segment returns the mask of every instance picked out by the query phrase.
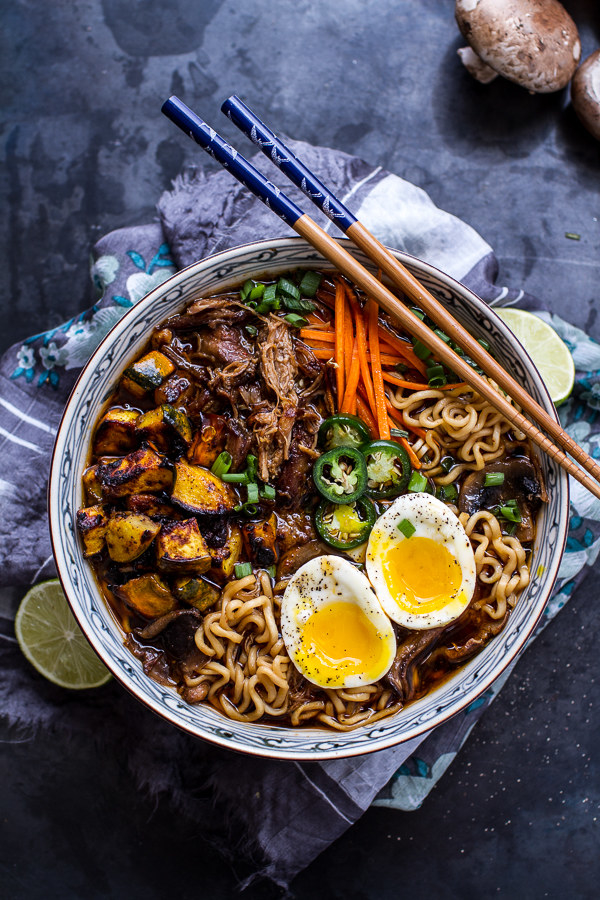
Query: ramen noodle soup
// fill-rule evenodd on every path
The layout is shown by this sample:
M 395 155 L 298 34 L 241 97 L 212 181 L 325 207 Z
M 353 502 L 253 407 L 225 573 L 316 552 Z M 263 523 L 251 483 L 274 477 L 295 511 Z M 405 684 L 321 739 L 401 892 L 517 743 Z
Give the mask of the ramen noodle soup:
M 527 439 L 479 395 L 434 358 L 425 346 L 397 329 L 387 315 L 340 275 L 306 271 L 244 284 L 239 290 L 197 300 L 149 334 L 149 345 L 126 370 L 94 430 L 88 467 L 83 474 L 84 504 L 76 518 L 83 547 L 130 650 L 149 677 L 173 688 L 190 704 L 204 703 L 236 721 L 348 730 L 387 717 L 432 689 L 500 633 L 530 578 L 530 557 L 539 507 L 547 498 L 537 459 Z M 413 311 L 435 330 L 420 309 Z

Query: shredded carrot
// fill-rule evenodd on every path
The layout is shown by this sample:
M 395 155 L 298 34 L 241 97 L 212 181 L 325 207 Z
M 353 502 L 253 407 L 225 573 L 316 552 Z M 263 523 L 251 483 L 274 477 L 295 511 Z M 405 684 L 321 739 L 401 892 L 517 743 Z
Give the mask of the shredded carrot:
M 377 425 L 367 401 L 362 398 L 361 393 L 357 393 L 357 414 L 365 423 L 368 427 L 371 433 L 371 437 L 375 440 L 378 436 Z
M 355 338 L 351 359 L 351 364 L 346 386 L 344 397 L 340 408 L 340 412 L 345 413 L 356 414 L 357 406 L 357 388 L 360 375 L 360 366 L 358 352 L 358 338 Z
M 422 462 L 416 454 L 407 438 L 403 437 L 394 438 L 392 438 L 398 440 L 408 453 L 413 468 L 419 469 L 422 468 Z M 389 421 L 391 427 L 395 427 L 399 425 L 404 429 L 409 429 L 410 427 L 403 420 L 399 410 L 395 410 L 393 411 L 400 415 L 394 415 L 388 411 Z
M 379 328 L 380 339 L 392 347 L 414 368 L 424 376 L 426 376 L 427 367 L 424 362 L 417 357 L 412 347 L 408 342 L 401 339 L 380 325 Z
M 386 408 L 389 415 L 398 422 L 401 428 L 410 431 L 425 441 L 426 437 L 426 432 L 424 429 L 411 425 L 405 421 L 401 410 L 395 408 L 386 396 Z
M 416 383 L 402 379 L 386 371 L 383 371 L 383 378 L 386 382 L 411 390 L 427 390 L 432 389 L 444 391 L 460 388 L 467 387 L 467 383 L 463 382 L 438 386 L 434 388 L 427 384 Z
M 335 364 L 334 347 L 319 347 L 310 345 L 310 348 L 316 358 L 322 360 L 326 361 L 331 360 Z M 337 383 L 338 369 L 336 366 L 336 389 L 337 387 Z
M 345 291 L 344 296 L 344 355 L 345 377 L 345 383 L 347 383 L 350 375 L 354 345 L 354 341 L 353 320 L 349 304 L 347 301 L 347 296 Z
M 379 344 L 378 318 L 379 312 L 378 306 L 374 300 L 370 299 L 367 304 L 368 310 L 369 344 L 371 359 L 371 368 L 379 434 L 381 439 L 390 439 L 390 430 L 386 407 L 386 397 L 381 367 L 382 363 Z
M 336 375 L 337 402 L 339 410 L 344 394 L 345 383 L 344 352 L 344 341 L 345 295 L 343 282 L 340 280 L 336 282 L 335 305 L 335 353 Z M 316 354 L 320 358 L 325 358 Z
M 316 328 L 300 328 L 300 335 L 303 339 L 310 340 L 316 340 L 329 343 L 335 343 L 336 336 L 333 330 L 320 329 Z

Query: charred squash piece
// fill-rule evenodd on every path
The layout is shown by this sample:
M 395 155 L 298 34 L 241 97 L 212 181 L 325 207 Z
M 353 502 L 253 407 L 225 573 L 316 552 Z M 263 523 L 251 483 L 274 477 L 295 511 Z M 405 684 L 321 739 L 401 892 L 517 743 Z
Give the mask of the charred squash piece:
M 82 477 L 85 496 L 88 503 L 93 504 L 100 503 L 103 495 L 102 486 L 97 474 L 98 464 L 87 468 Z
M 178 599 L 193 606 L 200 611 L 205 611 L 216 603 L 220 596 L 220 590 L 210 582 L 202 578 L 198 578 L 187 576 L 175 578 L 173 585 L 173 591 Z
M 145 441 L 150 441 L 158 448 L 163 451 L 168 451 L 174 438 L 178 438 L 189 446 L 192 440 L 192 429 L 188 417 L 182 412 L 167 404 L 163 404 L 157 408 L 144 413 L 139 417 L 136 427 L 138 438 Z
M 157 497 L 152 494 L 145 494 L 133 494 L 128 497 L 126 501 L 127 509 L 132 512 L 149 516 L 150 518 L 163 519 L 179 519 L 182 515 L 177 511 L 168 503 L 160 501 Z
M 165 403 L 172 405 L 176 403 L 180 405 L 185 405 L 186 394 L 192 387 L 192 382 L 184 375 L 177 371 L 167 378 L 154 392 L 154 401 L 157 405 L 161 405 Z
M 250 558 L 257 566 L 267 568 L 276 563 L 278 558 L 277 542 L 277 522 L 274 512 L 268 519 L 256 522 L 249 522 L 242 525 L 243 538 L 247 553 Z
M 162 526 L 145 515 L 125 512 L 114 512 L 108 521 L 106 529 L 106 540 L 109 556 L 113 561 L 123 563 L 130 562 L 138 558 L 150 545 L 160 530 Z
M 85 557 L 89 557 L 101 552 L 104 546 L 108 518 L 102 505 L 96 505 L 90 507 L 79 509 L 76 516 L 77 526 L 84 545 L 84 553 Z
M 210 422 L 201 429 L 197 431 L 187 454 L 187 458 L 191 463 L 208 468 L 213 464 L 220 453 L 224 450 L 227 436 L 225 418 L 218 416 L 212 416 Z
M 154 350 L 144 356 L 125 370 L 122 380 L 122 386 L 130 393 L 137 397 L 143 397 L 148 391 L 152 391 L 159 387 L 166 378 L 174 372 L 176 366 L 160 351 Z
M 100 463 L 96 468 L 96 475 L 102 486 L 103 496 L 114 499 L 137 493 L 152 493 L 170 489 L 173 481 L 173 473 L 166 459 L 150 448 L 142 448 L 122 458 L 106 463 Z
M 138 410 L 112 407 L 101 420 L 96 431 L 93 444 L 93 449 L 96 456 L 107 455 L 120 455 L 133 449 L 136 441 L 136 431 L 135 424 L 140 415 Z
M 175 464 L 175 485 L 171 496 L 173 501 L 185 509 L 197 514 L 206 515 L 219 515 L 233 511 L 237 503 L 236 496 L 232 489 L 213 474 L 210 470 L 192 465 L 182 459 Z
M 233 575 L 234 568 L 240 556 L 243 544 L 242 537 L 242 532 L 237 524 L 230 524 L 227 539 L 225 543 L 222 547 L 214 548 L 208 548 L 212 559 L 211 571 L 215 577 L 221 580 L 229 578 Z
M 186 520 L 167 524 L 162 529 L 156 543 L 156 549 L 158 565 L 161 571 L 196 574 L 201 574 L 210 568 L 212 561 L 208 548 L 201 534 L 195 517 Z
M 114 594 L 131 608 L 141 615 L 147 618 L 156 618 L 174 610 L 177 606 L 177 602 L 167 586 L 158 575 L 153 573 L 144 575 L 130 580 L 123 585 L 113 588 Z

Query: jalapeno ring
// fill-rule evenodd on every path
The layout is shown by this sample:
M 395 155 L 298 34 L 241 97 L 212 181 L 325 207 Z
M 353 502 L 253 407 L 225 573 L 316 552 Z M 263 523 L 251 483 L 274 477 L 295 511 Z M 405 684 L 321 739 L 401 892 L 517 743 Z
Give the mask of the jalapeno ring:
M 342 504 L 348 504 L 357 500 L 365 491 L 367 487 L 367 468 L 365 458 L 360 451 L 352 447 L 337 447 L 322 454 L 316 461 L 313 468 L 313 479 L 317 489 L 325 499 L 333 503 Z
M 398 442 L 386 440 L 377 440 L 364 445 L 361 449 L 366 461 L 367 471 L 367 493 L 369 497 L 376 499 L 388 499 L 397 496 L 406 490 L 411 475 L 412 469 L 407 452 Z
M 333 504 L 326 500 L 321 501 L 315 512 L 315 529 L 322 540 L 334 549 L 343 550 L 353 549 L 366 541 L 377 518 L 377 511 L 374 504 L 365 495 L 352 504 Z
M 368 427 L 359 417 L 349 414 L 338 414 L 328 418 L 321 424 L 318 434 L 318 444 L 328 450 L 343 446 L 361 447 L 366 442 L 371 441 L 371 435 Z

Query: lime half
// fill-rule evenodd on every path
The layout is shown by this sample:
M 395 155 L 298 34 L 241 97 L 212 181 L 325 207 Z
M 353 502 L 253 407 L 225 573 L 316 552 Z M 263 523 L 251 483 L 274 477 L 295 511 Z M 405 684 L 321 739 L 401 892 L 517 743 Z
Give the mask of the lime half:
M 69 689 L 83 689 L 97 687 L 106 683 L 112 676 L 90 646 L 78 625 L 69 607 L 58 578 L 34 585 L 21 601 L 15 620 L 15 632 L 22 652 L 39 673 L 55 684 Z
M 501 308 L 494 310 L 508 326 L 529 354 L 540 373 L 547 387 L 553 402 L 558 406 L 568 398 L 573 388 L 575 376 L 575 364 L 568 348 L 551 326 L 534 314 L 520 309 L 510 308 Z

